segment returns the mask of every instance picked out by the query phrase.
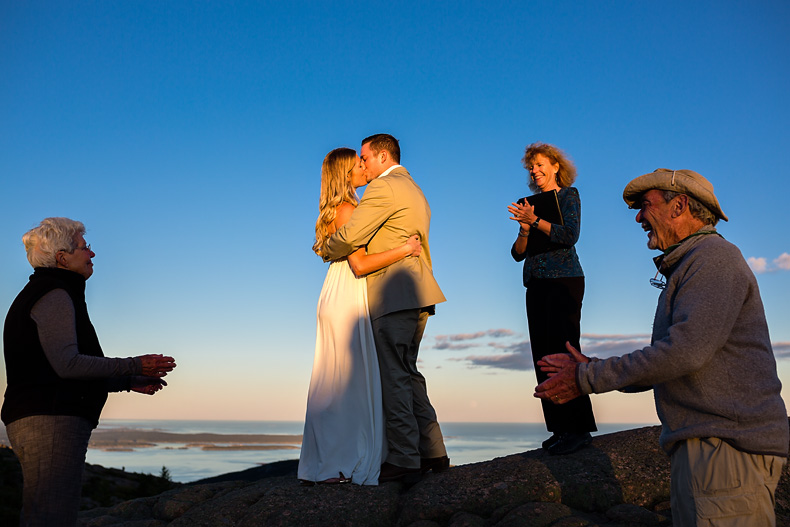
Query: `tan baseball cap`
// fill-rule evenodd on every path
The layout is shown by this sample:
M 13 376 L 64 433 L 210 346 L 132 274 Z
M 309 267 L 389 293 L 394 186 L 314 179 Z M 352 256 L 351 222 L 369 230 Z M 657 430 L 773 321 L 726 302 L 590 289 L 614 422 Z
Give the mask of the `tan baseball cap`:
M 639 208 L 638 202 L 643 194 L 652 189 L 667 190 L 689 195 L 703 204 L 715 215 L 724 221 L 728 221 L 714 193 L 713 185 L 699 173 L 689 170 L 673 170 L 661 168 L 638 177 L 629 182 L 623 192 L 623 199 L 630 208 Z

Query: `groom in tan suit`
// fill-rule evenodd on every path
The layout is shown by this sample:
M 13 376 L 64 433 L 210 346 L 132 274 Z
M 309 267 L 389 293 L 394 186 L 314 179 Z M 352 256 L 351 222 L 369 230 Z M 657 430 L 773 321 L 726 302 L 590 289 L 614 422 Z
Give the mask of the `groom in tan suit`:
M 397 139 L 387 134 L 377 134 L 363 140 L 360 156 L 364 166 L 368 185 L 358 206 L 347 223 L 330 238 L 324 247 L 324 258 L 329 261 L 341 258 L 364 246 L 369 254 L 379 253 L 402 245 L 412 235 L 419 234 L 423 252 L 417 257 L 408 257 L 367 276 L 369 308 L 380 367 L 388 449 L 386 460 L 382 465 L 379 481 L 408 480 L 414 481 L 427 471 L 439 472 L 450 467 L 435 411 L 427 395 L 425 380 L 416 365 L 419 346 L 429 314 L 433 314 L 435 304 L 446 300 L 432 274 L 429 242 L 430 208 L 422 192 L 404 167 L 400 165 L 400 150 Z

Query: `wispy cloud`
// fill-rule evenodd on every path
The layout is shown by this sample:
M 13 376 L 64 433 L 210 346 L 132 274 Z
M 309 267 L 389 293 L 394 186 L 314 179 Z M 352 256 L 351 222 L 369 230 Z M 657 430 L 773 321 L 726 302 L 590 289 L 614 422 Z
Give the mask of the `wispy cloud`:
M 466 333 L 450 335 L 440 335 L 435 337 L 437 341 L 456 341 L 473 340 L 485 337 L 499 338 L 500 337 L 508 337 L 515 334 L 512 330 L 499 328 L 501 329 L 492 329 L 484 331 L 480 331 L 473 333 Z
M 484 345 L 479 342 L 468 342 L 478 340 L 484 338 L 505 338 L 512 337 L 516 335 L 512 330 L 499 328 L 501 329 L 491 329 L 484 331 L 480 331 L 473 333 L 467 333 L 448 335 L 439 335 L 434 338 L 435 342 L 431 347 L 434 349 L 445 350 L 458 350 L 478 348 Z
M 770 262 L 764 257 L 750 257 L 746 259 L 748 264 L 755 274 L 760 274 L 768 272 L 790 271 L 790 253 L 785 252 Z
M 436 336 L 432 344 L 426 346 L 433 349 L 451 351 L 476 351 L 465 356 L 449 358 L 451 361 L 464 363 L 473 368 L 481 367 L 499 370 L 532 370 L 533 366 L 531 343 L 524 335 L 504 328 L 468 333 Z M 604 358 L 620 355 L 643 347 L 649 344 L 649 335 L 618 335 L 584 334 L 581 339 L 582 351 L 589 356 Z
M 790 359 L 790 342 L 773 342 L 772 345 L 775 356 L 777 360 Z
M 458 361 L 465 362 L 471 367 L 484 367 L 507 370 L 528 370 L 533 369 L 532 352 L 529 340 L 515 340 L 507 343 L 498 342 L 489 343 L 484 347 L 478 347 L 478 349 L 492 351 L 492 353 L 485 355 L 479 354 L 466 356 L 461 358 L 453 359 Z
M 784 253 L 774 260 L 774 264 L 778 269 L 785 270 L 790 270 L 790 254 Z
M 650 344 L 650 335 L 646 334 L 612 335 L 583 334 L 581 340 L 582 350 L 585 355 L 601 358 L 605 358 L 622 355 L 644 347 Z
M 759 258 L 755 257 L 750 257 L 746 260 L 749 266 L 755 274 L 759 274 L 767 272 L 767 263 L 766 258 L 762 257 Z
M 534 370 L 530 340 L 523 335 L 507 329 L 493 329 L 479 332 L 436 336 L 432 345 L 429 341 L 424 343 L 425 348 L 449 351 L 466 352 L 467 354 L 447 357 L 449 361 L 464 364 L 470 368 L 487 368 L 493 373 L 515 370 L 519 371 Z M 620 356 L 650 345 L 650 334 L 582 334 L 581 339 L 582 352 L 587 356 L 605 359 L 611 357 Z M 777 360 L 790 359 L 790 342 L 772 343 Z
M 472 355 L 459 359 L 452 359 L 466 362 L 472 367 L 484 367 L 507 370 L 529 370 L 533 369 L 532 358 L 531 353 L 517 352 L 519 353 L 509 353 L 494 355 Z
M 440 341 L 430 347 L 439 350 L 461 350 L 465 349 L 476 348 L 481 345 L 474 343 L 455 343 L 447 341 Z

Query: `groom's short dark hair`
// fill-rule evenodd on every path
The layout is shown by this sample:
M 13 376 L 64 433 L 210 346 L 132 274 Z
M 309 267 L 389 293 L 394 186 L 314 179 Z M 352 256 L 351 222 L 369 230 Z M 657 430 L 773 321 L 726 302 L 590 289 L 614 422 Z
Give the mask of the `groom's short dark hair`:
M 387 150 L 395 163 L 400 164 L 400 149 L 398 140 L 388 134 L 375 134 L 364 139 L 361 143 L 362 147 L 366 144 L 370 143 L 370 149 L 376 154 L 383 150 Z

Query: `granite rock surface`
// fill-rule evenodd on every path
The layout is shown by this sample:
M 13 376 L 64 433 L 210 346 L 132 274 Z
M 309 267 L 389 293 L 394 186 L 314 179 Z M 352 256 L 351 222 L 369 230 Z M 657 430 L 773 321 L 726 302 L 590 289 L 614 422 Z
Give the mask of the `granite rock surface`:
M 351 484 L 303 486 L 296 479 L 296 461 L 281 462 L 172 489 L 157 496 L 132 500 L 107 508 L 98 508 L 81 513 L 80 525 L 87 527 L 116 526 L 120 527 L 285 526 L 328 525 L 344 526 L 461 527 L 495 526 L 499 527 L 666 526 L 671 525 L 669 473 L 669 460 L 658 444 L 659 427 L 648 427 L 595 437 L 591 446 L 568 456 L 550 456 L 539 449 L 484 462 L 454 467 L 440 474 L 428 474 L 417 484 L 386 483 L 373 487 L 356 486 Z M 777 492 L 777 526 L 790 526 L 790 485 L 785 472 Z

